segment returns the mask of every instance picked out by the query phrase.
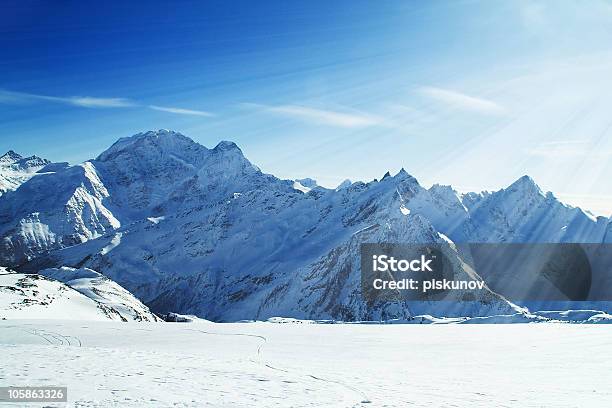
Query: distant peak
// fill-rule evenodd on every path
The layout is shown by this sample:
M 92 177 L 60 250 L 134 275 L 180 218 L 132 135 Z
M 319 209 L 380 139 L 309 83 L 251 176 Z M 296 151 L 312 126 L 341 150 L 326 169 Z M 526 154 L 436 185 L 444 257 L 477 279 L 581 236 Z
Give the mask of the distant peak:
M 0 161 L 5 162 L 14 162 L 23 159 L 23 157 L 17 153 L 12 150 L 8 150 L 4 155 L 0 156 Z
M 189 139 L 186 136 L 179 132 L 167 129 L 159 129 L 155 130 L 151 130 L 139 133 L 132 136 L 119 139 L 119 141 L 126 140 L 156 139 L 169 138 L 179 138 L 184 139 L 182 138 Z
M 531 177 L 527 175 L 524 175 L 517 179 L 516 183 L 524 183 L 535 184 L 535 182 Z
M 532 178 L 527 175 L 524 175 L 518 179 L 513 183 L 509 186 L 507 190 L 514 191 L 530 192 L 534 193 L 543 194 L 539 186 L 535 182 Z
M 108 149 L 97 158 L 102 161 L 111 159 L 125 151 L 128 151 L 137 146 L 168 151 L 179 151 L 183 148 L 190 146 L 199 145 L 188 137 L 178 132 L 166 129 L 158 129 L 139 133 L 132 136 L 120 138 Z M 206 148 L 199 146 L 203 149 Z
M 138 133 L 140 134 L 147 134 L 152 135 L 156 134 L 159 135 L 170 134 L 174 134 L 179 133 L 179 132 L 168 129 L 153 129 L 146 131 Z
M 236 143 L 229 141 L 220 141 L 214 149 L 215 150 L 219 151 L 236 150 L 240 150 Z
M 392 178 L 393 182 L 397 189 L 398 194 L 405 200 L 408 200 L 416 194 L 423 189 L 416 178 L 410 175 L 403 169 L 402 169 Z
M 302 186 L 309 188 L 314 188 L 318 186 L 316 180 L 309 178 L 305 178 L 301 179 L 296 179 L 295 181 L 299 182 Z
M 531 177 L 527 175 L 524 175 L 518 179 L 513 183 L 512 183 L 510 187 L 537 187 L 539 188 L 535 182 Z
M 10 150 L 6 152 L 2 157 L 9 156 L 7 157 L 12 157 L 21 158 L 22 156 L 15 152 L 16 151 Z
M 443 185 L 436 183 L 431 186 L 429 190 L 430 191 L 434 193 L 443 194 L 456 194 L 456 191 L 449 185 Z
M 23 158 L 23 160 L 34 160 L 45 161 L 49 161 L 47 160 L 42 158 L 36 155 L 34 155 L 27 157 Z
M 152 138 L 173 137 L 187 138 L 182 133 L 175 131 L 167 129 L 159 129 L 155 130 L 151 130 L 144 132 L 139 133 L 131 137 L 124 139 Z
M 349 187 L 353 184 L 351 180 L 349 179 L 345 179 L 344 181 L 337 186 L 336 190 L 338 191 Z
M 27 167 L 43 166 L 51 163 L 49 160 L 41 158 L 41 157 L 34 155 L 18 160 L 17 162 L 20 166 Z
M 35 155 L 30 156 L 25 158 L 12 150 L 10 150 L 0 157 L 0 163 L 7 165 L 16 166 L 22 169 L 27 169 L 35 167 L 39 167 L 44 166 L 50 163 L 50 161 L 39 157 Z
M 418 180 L 407 172 L 404 168 L 401 168 L 399 172 L 394 176 L 393 175 L 393 180 L 397 182 L 401 182 L 403 184 L 407 183 L 410 184 L 418 184 Z
M 399 170 L 399 172 L 393 177 L 399 179 L 413 178 L 415 177 L 411 176 L 403 167 Z

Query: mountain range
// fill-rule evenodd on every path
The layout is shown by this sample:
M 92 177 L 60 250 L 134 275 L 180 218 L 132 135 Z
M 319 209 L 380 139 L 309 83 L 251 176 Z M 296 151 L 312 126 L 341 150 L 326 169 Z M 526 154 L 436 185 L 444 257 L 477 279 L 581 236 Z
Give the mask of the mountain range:
M 500 191 L 460 194 L 448 186 L 436 185 L 426 188 L 404 170 L 369 182 L 344 182 L 335 189 L 323 188 L 310 179 L 283 180 L 263 172 L 249 161 L 235 143 L 223 141 L 210 150 L 178 132 L 157 129 L 120 139 L 96 158 L 77 165 L 55 164 L 34 156 L 25 159 L 11 151 L 0 158 L 0 189 L 0 264 L 26 274 L 50 269 L 91 270 L 123 286 L 156 312 L 180 312 L 218 321 L 270 318 L 274 316 L 351 321 L 405 319 L 424 314 L 439 316 L 482 316 L 518 314 L 529 318 L 531 312 L 488 289 L 476 298 L 467 300 L 459 293 L 443 301 L 371 303 L 362 298 L 360 283 L 360 244 L 372 242 L 401 243 L 438 243 L 459 263 L 454 244 L 470 242 L 493 243 L 611 243 L 611 220 L 562 203 L 551 193 L 545 193 L 526 175 Z M 487 279 L 465 272 L 472 279 Z

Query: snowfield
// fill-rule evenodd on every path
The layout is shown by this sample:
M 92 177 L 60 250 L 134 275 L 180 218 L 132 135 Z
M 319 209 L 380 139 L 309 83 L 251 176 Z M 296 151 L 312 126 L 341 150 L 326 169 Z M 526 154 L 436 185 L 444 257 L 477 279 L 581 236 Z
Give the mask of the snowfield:
M 493 407 L 607 407 L 612 406 L 612 360 L 612 333 L 607 326 L 555 324 L 477 325 L 395 325 L 267 323 L 212 323 L 200 320 L 190 323 L 131 323 L 54 320 L 0 320 L 0 382 L 3 386 L 48 385 L 67 386 L 70 407 L 133 407 L 270 406 L 289 407 L 338 406 Z

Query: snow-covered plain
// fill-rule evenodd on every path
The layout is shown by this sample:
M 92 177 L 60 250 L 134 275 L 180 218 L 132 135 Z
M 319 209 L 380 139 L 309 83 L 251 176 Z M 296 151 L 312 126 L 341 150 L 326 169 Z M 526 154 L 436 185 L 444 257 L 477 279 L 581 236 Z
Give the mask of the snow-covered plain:
M 270 406 L 293 407 L 329 406 L 506 407 L 612 407 L 612 333 L 607 326 L 554 324 L 502 325 L 408 325 L 232 323 L 220 324 L 197 320 L 191 323 L 133 323 L 49 320 L 0 320 L 0 382 L 4 385 L 56 385 L 68 387 L 69 407 L 133 407 Z

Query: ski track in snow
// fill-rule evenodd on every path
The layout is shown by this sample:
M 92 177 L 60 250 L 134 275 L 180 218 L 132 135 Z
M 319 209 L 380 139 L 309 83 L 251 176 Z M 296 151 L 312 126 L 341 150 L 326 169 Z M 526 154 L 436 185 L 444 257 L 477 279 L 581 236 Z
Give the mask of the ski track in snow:
M 289 370 L 277 367 L 263 361 L 262 348 L 268 341 L 266 337 L 258 335 L 243 333 L 214 333 L 201 330 L 191 329 L 201 333 L 210 335 L 233 336 L 244 336 L 258 339 L 264 341 L 257 347 L 257 356 L 260 361 L 257 363 L 262 364 L 262 360 L 264 366 L 273 370 L 280 371 L 286 373 L 290 373 Z M 337 384 L 340 385 L 357 394 L 361 397 L 360 403 L 365 404 L 371 403 L 365 393 L 338 380 L 332 380 L 318 377 L 311 374 L 303 374 L 303 375 L 318 381 Z
M 24 331 L 31 334 L 39 337 L 43 339 L 50 344 L 54 345 L 63 346 L 76 346 L 81 347 L 82 345 L 81 341 L 78 337 L 72 336 L 65 336 L 59 333 L 44 330 L 34 329 L 30 330 L 22 329 Z
M 358 400 L 363 393 L 341 382 L 278 367 L 263 358 L 263 346 L 269 344 L 266 336 L 241 332 L 227 333 L 198 329 L 183 323 L 163 325 L 156 327 L 144 325 L 110 325 L 98 322 L 60 321 L 35 322 L 30 320 L 20 324 L 5 325 L 0 321 L 0 354 L 7 355 L 12 364 L 0 368 L 0 381 L 18 385 L 37 384 L 53 384 L 68 385 L 70 399 L 68 406 L 81 407 L 134 406 L 177 406 L 186 407 L 213 406 L 251 406 L 258 403 L 267 406 L 360 406 L 351 400 Z M 214 350 L 206 351 L 202 365 L 195 367 L 191 362 L 199 357 L 192 354 L 194 346 L 206 348 L 210 345 L 229 347 L 243 342 L 226 338 L 241 338 L 259 341 L 254 359 L 251 341 L 238 347 L 243 349 L 236 360 L 223 354 L 219 363 L 217 357 L 211 360 L 207 354 L 217 354 Z M 181 340 L 169 342 L 163 341 L 149 343 L 142 351 L 137 348 L 137 339 L 148 338 L 161 327 L 161 333 L 178 331 L 191 342 L 187 350 L 181 349 Z M 287 400 L 282 396 L 296 388 L 306 396 Z M 275 395 L 270 395 L 270 389 L 278 388 L 279 383 L 286 390 Z M 159 395 L 158 387 L 173 389 L 167 394 Z M 93 393 L 96 398 L 78 397 L 84 388 L 86 395 Z M 63 330 L 80 332 L 87 330 L 84 336 L 67 333 Z M 209 341 L 208 337 L 223 337 L 223 342 Z M 252 384 L 256 380 L 261 389 L 254 389 Z M 346 395 L 339 387 L 343 387 L 353 395 Z M 113 340 L 124 337 L 118 346 Z M 167 354 L 168 350 L 174 348 L 179 352 Z M 262 384 L 276 383 L 272 388 Z M 135 377 L 143 381 L 133 384 Z M 97 384 L 95 390 L 90 390 L 93 383 Z M 176 393 L 182 389 L 185 393 L 181 395 Z M 221 329 L 225 325 L 212 325 Z M 196 339 L 189 332 L 198 334 Z

